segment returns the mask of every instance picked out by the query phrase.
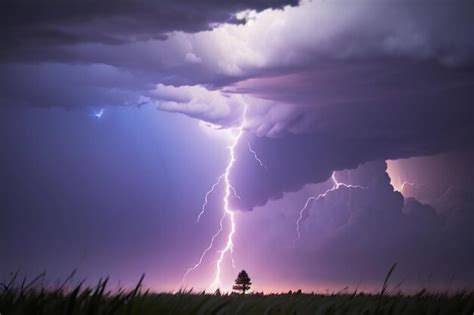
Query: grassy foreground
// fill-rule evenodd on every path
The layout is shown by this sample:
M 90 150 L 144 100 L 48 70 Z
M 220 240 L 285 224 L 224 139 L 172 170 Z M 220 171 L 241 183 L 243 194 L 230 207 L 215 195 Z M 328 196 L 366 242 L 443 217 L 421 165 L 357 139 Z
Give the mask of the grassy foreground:
M 107 291 L 107 280 L 100 282 L 95 288 L 84 288 L 80 285 L 70 289 L 65 289 L 62 285 L 54 290 L 49 290 L 28 284 L 24 282 L 17 287 L 11 284 L 1 284 L 0 293 L 0 315 L 29 315 L 42 314 L 46 315 L 113 314 L 161 315 L 168 314 L 241 314 L 245 315 L 260 314 L 410 314 L 418 315 L 429 314 L 461 314 L 472 315 L 474 311 L 474 293 L 461 293 L 449 296 L 445 294 L 428 294 L 424 292 L 410 296 L 399 294 L 387 294 L 385 288 L 379 295 L 357 294 L 343 294 L 327 295 L 305 294 L 300 293 L 264 295 L 257 294 L 239 295 L 222 295 L 202 294 L 189 292 L 167 293 L 152 293 L 140 291 L 141 280 L 135 289 L 127 292 L 121 291 L 113 293 Z

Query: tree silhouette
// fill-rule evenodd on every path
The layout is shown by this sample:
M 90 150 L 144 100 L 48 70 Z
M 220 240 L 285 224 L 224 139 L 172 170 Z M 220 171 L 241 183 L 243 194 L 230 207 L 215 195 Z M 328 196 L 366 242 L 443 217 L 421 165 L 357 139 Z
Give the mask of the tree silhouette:
M 235 281 L 235 285 L 233 287 L 234 290 L 243 292 L 241 293 L 244 294 L 245 294 L 246 291 L 249 290 L 252 283 L 250 278 L 245 270 L 242 270 L 238 275 Z

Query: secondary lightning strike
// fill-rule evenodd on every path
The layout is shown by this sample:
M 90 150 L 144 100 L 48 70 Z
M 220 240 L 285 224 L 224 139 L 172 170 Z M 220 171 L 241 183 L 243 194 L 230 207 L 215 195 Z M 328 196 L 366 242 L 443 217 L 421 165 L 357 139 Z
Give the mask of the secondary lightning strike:
M 298 219 L 296 225 L 297 240 L 300 240 L 301 236 L 301 232 L 300 230 L 302 221 L 307 210 L 312 201 L 317 201 L 327 196 L 328 193 L 336 190 L 341 186 L 349 188 L 358 188 L 365 189 L 365 187 L 358 185 L 352 185 L 343 183 L 338 181 L 335 176 L 335 172 L 333 172 L 331 176 L 331 179 L 333 183 L 333 186 L 329 189 L 322 193 L 317 196 L 312 196 L 307 199 L 303 208 L 300 210 Z
M 212 186 L 209 191 L 206 192 L 205 196 L 204 201 L 201 207 L 201 210 L 198 216 L 197 215 L 196 223 L 199 223 L 201 217 L 204 213 L 206 209 L 208 202 L 208 198 L 211 193 L 214 192 L 215 188 L 219 185 L 223 178 L 223 175 L 221 175 L 220 177 L 219 175 L 217 182 L 215 182 Z
M 192 267 L 188 268 L 184 275 L 183 274 L 182 283 L 183 285 L 189 273 L 195 270 L 201 265 L 204 258 L 209 250 L 211 250 L 214 244 L 215 239 L 219 236 L 223 229 L 223 222 L 227 214 L 228 213 L 224 213 L 224 214 L 221 218 L 220 223 L 220 227 L 217 232 L 213 235 L 210 242 L 208 246 L 203 252 L 198 262 Z
M 236 189 L 232 186 L 230 186 L 230 188 L 232 191 L 234 195 L 237 199 L 241 200 L 241 196 L 237 193 Z
M 253 155 L 254 159 L 258 162 L 260 166 L 268 171 L 268 168 L 262 161 L 258 156 L 255 150 L 252 149 L 250 142 L 248 142 L 248 149 Z

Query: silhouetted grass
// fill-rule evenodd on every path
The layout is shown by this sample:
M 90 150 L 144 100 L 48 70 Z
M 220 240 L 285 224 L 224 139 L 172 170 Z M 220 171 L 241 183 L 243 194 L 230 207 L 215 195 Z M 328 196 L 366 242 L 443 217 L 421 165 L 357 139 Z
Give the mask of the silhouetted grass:
M 29 315 L 42 314 L 46 315 L 113 314 L 135 314 L 139 315 L 158 314 L 241 314 L 245 315 L 260 314 L 408 314 L 420 315 L 427 314 L 461 314 L 472 315 L 474 311 L 474 297 L 472 293 L 461 292 L 453 295 L 427 293 L 421 290 L 417 295 L 387 294 L 389 272 L 379 295 L 374 295 L 361 293 L 324 295 L 295 293 L 266 295 L 258 294 L 239 295 L 235 294 L 220 296 L 189 291 L 180 291 L 176 293 L 151 293 L 141 290 L 143 276 L 134 289 L 128 291 L 120 290 L 112 292 L 107 290 L 108 279 L 100 280 L 96 287 L 83 287 L 82 283 L 66 290 L 65 282 L 54 290 L 44 288 L 41 283 L 44 273 L 29 282 L 24 279 L 20 282 L 16 274 L 9 283 L 0 284 L 0 314 L 5 315 Z

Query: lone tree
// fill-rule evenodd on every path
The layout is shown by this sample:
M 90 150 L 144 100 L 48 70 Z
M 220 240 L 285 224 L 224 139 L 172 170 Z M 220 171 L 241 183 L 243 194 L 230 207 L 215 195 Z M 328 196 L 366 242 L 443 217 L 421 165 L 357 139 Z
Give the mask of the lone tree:
M 245 270 L 242 270 L 238 275 L 235 281 L 235 285 L 233 287 L 234 290 L 243 292 L 241 293 L 244 294 L 245 294 L 246 291 L 249 290 L 252 283 L 250 278 Z

